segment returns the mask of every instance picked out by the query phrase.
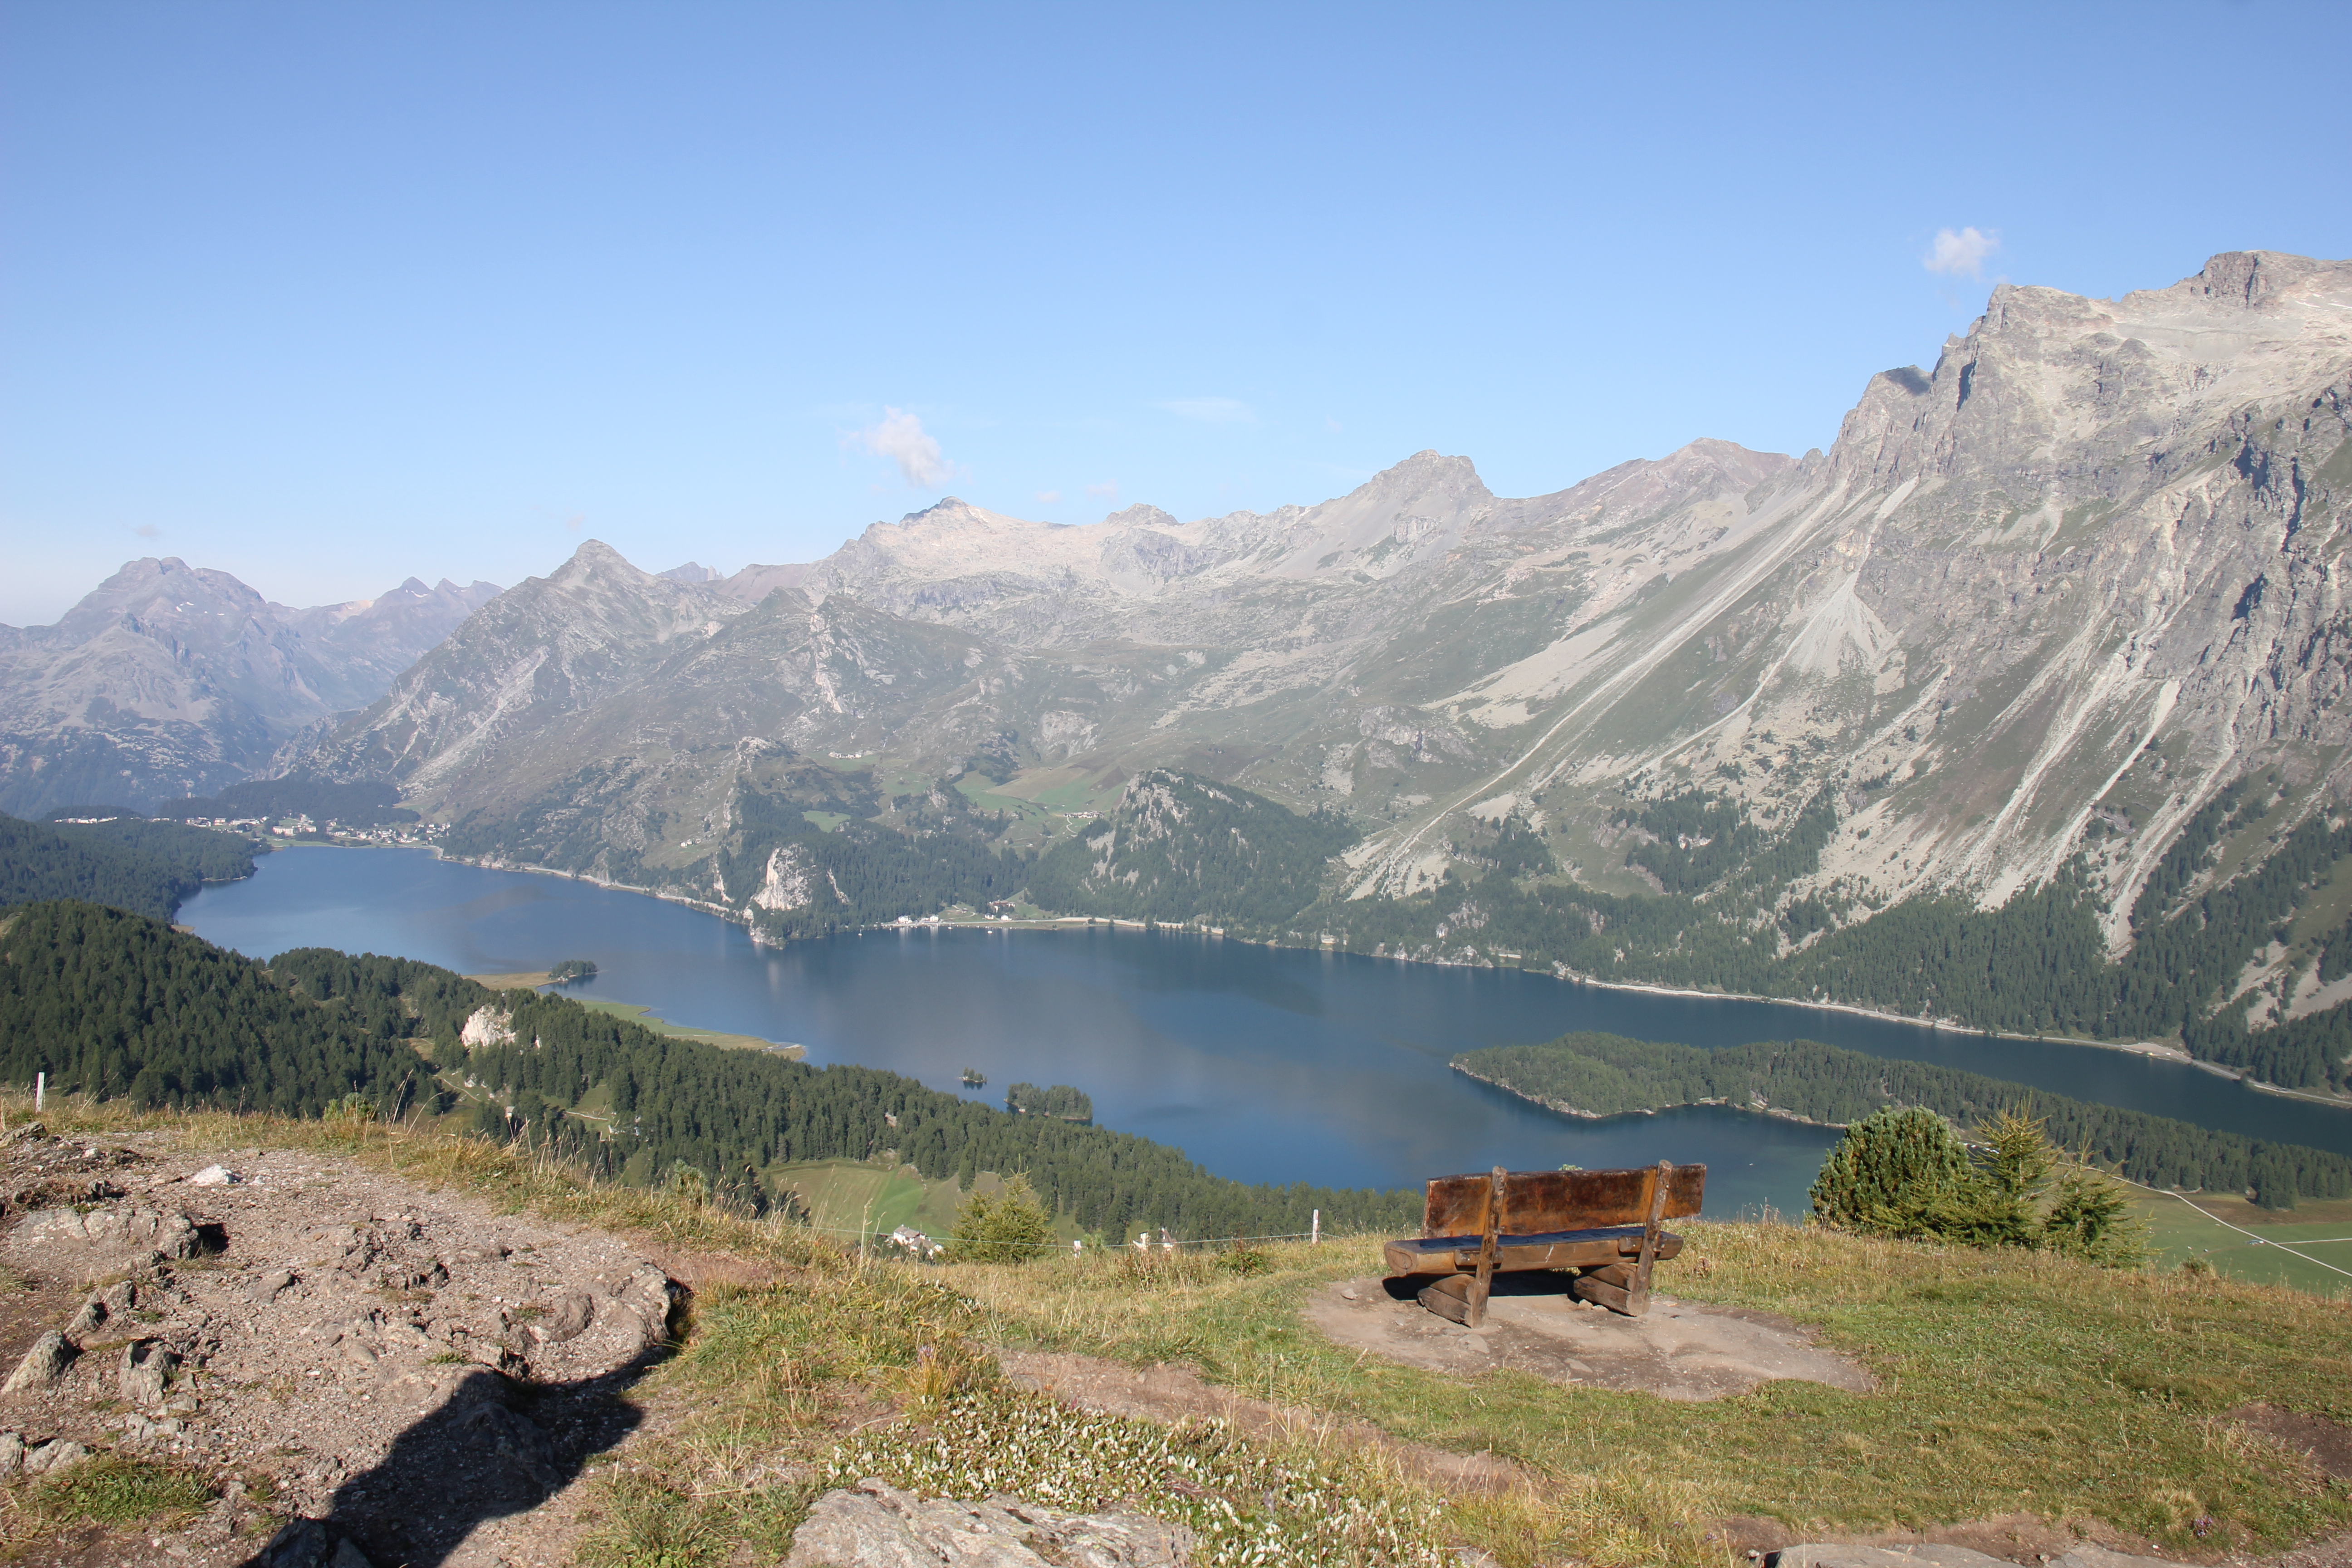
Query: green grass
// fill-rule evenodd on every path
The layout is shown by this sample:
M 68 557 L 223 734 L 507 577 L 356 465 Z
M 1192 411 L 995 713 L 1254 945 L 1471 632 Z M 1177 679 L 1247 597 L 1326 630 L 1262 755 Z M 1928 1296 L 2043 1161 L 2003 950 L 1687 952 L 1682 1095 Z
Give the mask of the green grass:
M 1869 1394 L 1790 1382 L 1701 1405 L 1550 1383 L 1517 1372 L 1442 1376 L 1335 1347 L 1302 1321 L 1301 1303 L 1328 1281 L 1381 1270 L 1373 1237 L 1272 1247 L 1255 1273 L 1192 1255 L 1148 1269 L 1121 1255 L 1055 1256 L 1019 1268 L 869 1263 L 813 1234 L 635 1189 L 593 1184 L 509 1148 L 375 1124 L 154 1113 L 53 1100 L 52 1131 L 174 1129 L 203 1147 L 304 1147 L 706 1261 L 679 1352 L 630 1395 L 663 1416 L 629 1458 L 591 1480 L 585 1563 L 701 1568 L 744 1553 L 779 1556 L 814 1490 L 850 1471 L 961 1495 L 1002 1483 L 1039 1498 L 1099 1498 L 1129 1482 L 1159 1510 L 1217 1510 L 1210 1561 L 1239 1562 L 1270 1540 L 1297 1563 L 1437 1563 L 1440 1547 L 1481 1546 L 1508 1568 L 1566 1561 L 1737 1568 L 1710 1534 L 1728 1515 L 1762 1515 L 1814 1538 L 1910 1531 L 2006 1514 L 2104 1526 L 2180 1553 L 2265 1552 L 2352 1527 L 2352 1489 L 2228 1418 L 2250 1402 L 2352 1422 L 2352 1302 L 2181 1271 L 2113 1274 L 2045 1255 L 1927 1247 L 1799 1227 L 1693 1224 L 1666 1286 L 1675 1295 L 1789 1317 L 1874 1373 Z M 1005 1387 L 992 1345 L 1078 1352 L 1136 1366 L 1179 1363 L 1238 1392 L 1313 1413 L 1321 1437 L 1280 1443 L 1070 1413 Z M 1343 1436 L 1351 1421 L 1415 1443 L 1515 1459 L 1533 1480 L 1525 1491 L 1436 1500 L 1382 1451 Z M 148 1471 L 47 1505 L 86 1510 L 201 1506 Z M 2253 1229 L 2285 1237 L 2332 1216 L 2301 1213 Z M 898 1172 L 835 1168 L 829 1180 L 889 1183 Z M 1355 1521 L 1333 1536 L 1318 1521 Z
M 211 1488 L 193 1472 L 102 1452 L 59 1474 L 20 1482 L 7 1489 L 6 1525 L 3 1529 L 12 1553 L 58 1531 L 90 1524 L 118 1528 L 135 1524 L 173 1530 L 202 1513 L 215 1499 Z
M 899 1225 L 908 1225 L 935 1237 L 950 1234 L 961 1195 L 954 1181 L 927 1182 L 911 1165 L 886 1166 L 869 1161 L 831 1160 L 785 1163 L 771 1167 L 765 1174 L 799 1194 L 815 1226 L 836 1232 L 859 1232 L 886 1237 Z
M 1191 1362 L 1211 1380 L 1273 1402 L 1369 1421 L 1397 1436 L 1459 1452 L 1488 1451 L 1515 1459 L 1573 1496 L 1588 1479 L 1606 1474 L 1660 1497 L 1685 1489 L 1660 1561 L 1708 1562 L 1706 1525 L 1734 1513 L 1779 1519 L 1795 1531 L 1906 1530 L 2004 1513 L 2098 1520 L 2181 1550 L 2215 1547 L 2189 1530 L 2201 1514 L 2221 1521 L 2221 1541 L 2270 1549 L 2352 1524 L 2352 1489 L 2329 1482 L 2226 1422 L 2225 1412 L 2254 1401 L 2352 1420 L 2352 1304 L 2185 1274 L 2112 1274 L 2044 1255 L 1931 1247 L 1788 1226 L 1696 1225 L 1668 1288 L 1678 1295 L 1792 1317 L 1871 1369 L 1882 1386 L 1864 1395 L 1804 1383 L 1772 1383 L 1744 1397 L 1695 1405 L 1553 1384 L 1509 1371 L 1468 1380 L 1379 1363 L 1331 1345 L 1299 1320 L 1301 1300 L 1322 1282 L 1381 1270 L 1371 1241 L 1274 1248 L 1275 1268 L 1251 1279 L 1202 1269 L 1158 1289 L 1137 1286 L 1113 1264 L 1057 1259 L 1018 1270 L 963 1268 L 950 1273 L 988 1311 L 992 1341 L 1135 1363 Z M 1559 1525 L 1545 1543 L 1489 1542 L 1510 1563 L 1553 1552 L 1596 1555 L 1596 1525 Z
M 2222 1276 L 2252 1283 L 2285 1286 L 2335 1298 L 2352 1293 L 2352 1201 L 2310 1202 L 2281 1214 L 2262 1210 L 2241 1197 L 2198 1194 L 2189 1200 L 2143 1192 L 2135 1195 L 2132 1208 L 2147 1221 L 2160 1268 L 2176 1268 L 2192 1258 L 2201 1259 Z
M 619 1002 L 577 999 L 588 1010 L 622 1017 L 658 1034 L 691 1039 L 725 1047 L 776 1051 L 796 1059 L 805 1055 L 805 1047 L 796 1044 L 774 1042 L 747 1035 L 699 1029 L 676 1024 L 653 1016 L 647 1006 Z
M 803 809 L 802 816 L 821 831 L 829 834 L 835 831 L 843 824 L 851 819 L 848 814 L 810 809 Z
M 871 1161 L 836 1160 L 777 1163 L 763 1173 L 797 1192 L 810 1211 L 811 1225 L 854 1247 L 857 1232 L 885 1237 L 899 1225 L 908 1225 L 939 1240 L 953 1234 L 957 1213 L 967 1195 L 952 1177 L 928 1181 L 911 1165 L 890 1167 Z M 1001 1180 L 996 1173 L 983 1172 L 976 1175 L 973 1189 L 992 1194 Z M 1066 1217 L 1056 1224 L 1056 1238 L 1066 1244 L 1080 1234 Z

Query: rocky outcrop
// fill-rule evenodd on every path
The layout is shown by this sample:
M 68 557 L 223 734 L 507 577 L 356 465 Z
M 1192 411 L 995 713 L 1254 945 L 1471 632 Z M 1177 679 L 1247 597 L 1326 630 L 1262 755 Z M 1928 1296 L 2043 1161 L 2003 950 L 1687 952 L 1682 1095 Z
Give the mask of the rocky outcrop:
M 607 1236 L 494 1212 L 486 1205 L 298 1151 L 181 1152 L 155 1139 L 54 1140 L 34 1128 L 0 1143 L 0 1188 L 33 1200 L 0 1222 L 0 1256 L 48 1318 L 0 1393 L 0 1468 L 46 1469 L 108 1451 L 270 1481 L 268 1509 L 228 1496 L 196 1529 L 219 1550 L 201 1563 L 248 1562 L 235 1540 L 277 1535 L 259 1561 L 306 1564 L 439 1560 L 477 1524 L 535 1509 L 634 1419 L 612 1399 L 668 1344 L 681 1291 L 662 1268 Z M 57 1171 L 79 1164 L 106 1170 L 115 1195 L 88 1206 L 37 1206 Z M 197 1186 L 194 1178 L 217 1167 L 229 1178 Z
M 1181 1568 L 1190 1559 L 1194 1537 L 1183 1527 L 1126 1511 L 1079 1516 L 1002 1497 L 971 1503 L 946 1499 L 922 1500 L 872 1479 L 820 1496 L 794 1534 L 784 1568 L 915 1568 L 928 1564 L 954 1564 L 961 1568 L 1047 1568 L 1051 1565 L 1082 1565 L 1086 1568 Z

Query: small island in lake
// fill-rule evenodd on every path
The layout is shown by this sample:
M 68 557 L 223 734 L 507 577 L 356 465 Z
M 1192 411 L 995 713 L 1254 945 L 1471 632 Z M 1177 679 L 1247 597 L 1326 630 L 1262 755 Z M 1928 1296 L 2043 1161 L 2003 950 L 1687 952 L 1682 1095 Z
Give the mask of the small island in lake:
M 568 959 L 556 963 L 548 973 L 550 984 L 562 984 L 580 980 L 593 979 L 599 973 L 598 965 L 592 961 L 582 959 Z
M 961 1081 L 968 1087 L 976 1087 L 984 1086 L 987 1080 L 985 1075 L 975 1068 L 967 1067 L 962 1072 Z
M 1079 1123 L 1092 1123 L 1091 1097 L 1071 1086 L 1057 1085 L 1044 1089 L 1023 1081 L 1007 1089 L 1006 1108 L 1017 1114 L 1047 1116 Z

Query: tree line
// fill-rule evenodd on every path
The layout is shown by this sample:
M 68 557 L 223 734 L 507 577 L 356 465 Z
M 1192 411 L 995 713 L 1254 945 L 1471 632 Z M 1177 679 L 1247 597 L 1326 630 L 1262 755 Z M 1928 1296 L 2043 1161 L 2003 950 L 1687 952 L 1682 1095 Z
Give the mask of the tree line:
M 1253 792 L 1173 770 L 1153 769 L 1131 781 L 1110 815 L 1047 850 L 1027 871 L 1028 896 L 1040 909 L 1114 919 L 1208 922 L 1248 932 L 1277 933 L 1316 899 L 1330 858 L 1357 839 L 1356 829 L 1338 815 L 1320 811 L 1302 816 Z
M 0 907 L 65 898 L 110 905 L 168 922 L 182 902 L 205 883 L 237 879 L 253 874 L 257 847 L 242 836 L 126 815 L 104 821 L 34 823 L 0 814 Z
M 1831 1125 L 1850 1126 L 1886 1109 L 1924 1108 L 1966 1128 L 2013 1110 L 2042 1121 L 2051 1140 L 2147 1186 L 2253 1193 L 2267 1207 L 2292 1207 L 2298 1195 L 2329 1198 L 2352 1194 L 2352 1158 L 2306 1146 L 2252 1139 L 2168 1118 L 2082 1100 L 1939 1065 L 1879 1058 L 1810 1041 L 1760 1042 L 1717 1049 L 1579 1032 L 1543 1045 L 1490 1047 L 1454 1057 L 1454 1067 L 1540 1103 L 1599 1117 L 1706 1102 L 1784 1113 Z
M 1773 910 L 1787 879 L 1813 871 L 1835 817 L 1829 796 L 1816 796 L 1778 838 L 1762 835 L 1732 802 L 1691 792 L 1651 804 L 1634 820 L 1657 837 L 1627 855 L 1667 889 L 1665 895 L 1613 895 L 1574 885 L 1525 881 L 1498 868 L 1474 878 L 1455 876 L 1401 900 L 1330 901 L 1308 913 L 1354 951 L 1410 956 L 1477 957 L 1612 980 L 1715 988 L 1796 1000 L 1832 999 L 2000 1031 L 2115 1038 L 2177 1037 L 2192 1055 L 2288 1088 L 2352 1089 L 2352 1004 L 2255 1027 L 2229 991 L 2250 960 L 2289 935 L 2294 915 L 2352 853 L 2352 825 L 2315 816 L 2280 837 L 2257 867 L 2189 895 L 2212 871 L 2227 837 L 2254 820 L 2244 780 L 2199 811 L 2158 864 L 2128 914 L 2134 941 L 2120 959 L 2109 960 L 2094 893 L 2073 869 L 1988 911 L 1963 897 L 1915 898 L 1841 929 L 1826 930 L 1840 911 L 1818 896 Z M 2352 921 L 2321 952 L 2322 977 L 2352 966 Z M 1816 931 L 1818 941 L 1785 950 Z
M 1419 1199 L 1408 1193 L 1246 1184 L 1214 1176 L 1168 1146 L 1050 1115 L 1021 1115 L 971 1101 L 880 1069 L 842 1065 L 822 1068 L 663 1035 L 551 994 L 493 992 L 444 968 L 406 960 L 307 948 L 258 963 L 138 915 L 84 903 L 55 900 L 0 914 L 0 1078 L 25 1083 L 42 1071 L 58 1091 L 130 1098 L 145 1106 L 205 1106 L 313 1116 L 357 1094 L 388 1115 L 467 1113 L 479 1131 L 542 1146 L 588 1171 L 643 1185 L 683 1165 L 732 1201 L 763 1209 L 776 1194 L 767 1173 L 782 1163 L 893 1153 L 930 1179 L 1024 1173 L 1047 1204 L 1106 1237 L 1161 1226 L 1188 1237 L 1303 1233 L 1314 1209 L 1334 1231 L 1412 1226 Z M 477 1015 L 502 1039 L 467 1047 L 462 1035 Z

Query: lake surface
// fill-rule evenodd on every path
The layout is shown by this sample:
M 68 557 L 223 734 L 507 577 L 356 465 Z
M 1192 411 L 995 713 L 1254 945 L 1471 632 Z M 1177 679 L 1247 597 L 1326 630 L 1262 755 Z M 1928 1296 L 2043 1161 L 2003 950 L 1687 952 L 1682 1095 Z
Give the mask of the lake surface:
M 1097 1123 L 1177 1146 L 1213 1172 L 1244 1181 L 1390 1187 L 1464 1170 L 1704 1161 L 1710 1168 L 1706 1211 L 1727 1217 L 1767 1205 L 1797 1213 L 1833 1131 L 1708 1106 L 1591 1122 L 1556 1115 L 1454 1073 L 1445 1064 L 1459 1050 L 1592 1029 L 1708 1047 L 1801 1037 L 1885 1057 L 1932 1061 L 2216 1128 L 2352 1152 L 2352 1112 L 2260 1093 L 2201 1069 L 2095 1047 L 1978 1037 L 1793 1005 L 1657 995 L 1580 985 L 1518 972 L 1447 968 L 1157 932 L 1073 928 L 1057 932 L 913 928 L 761 949 L 740 927 L 680 905 L 552 876 L 479 869 L 413 850 L 300 847 L 263 857 L 253 879 L 203 889 L 179 918 L 205 938 L 259 959 L 301 945 L 401 955 L 474 974 L 541 970 L 564 958 L 593 959 L 602 973 L 569 994 L 644 1005 L 673 1022 L 804 1044 L 813 1063 L 860 1062 L 999 1105 L 1009 1083 L 1072 1084 L 1091 1094 Z M 986 1089 L 963 1089 L 966 1066 L 987 1075 Z

